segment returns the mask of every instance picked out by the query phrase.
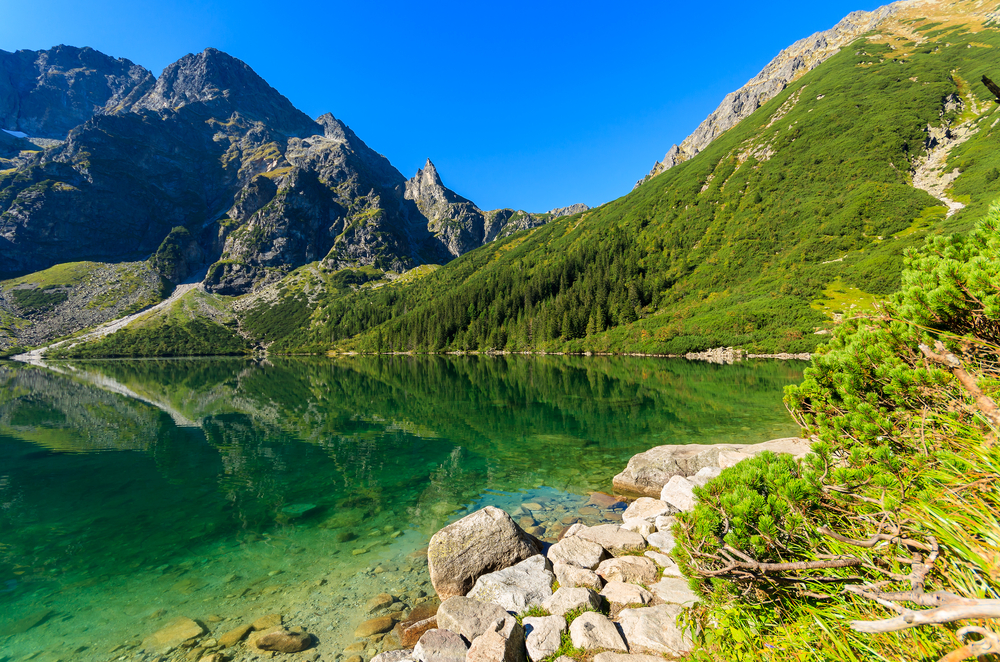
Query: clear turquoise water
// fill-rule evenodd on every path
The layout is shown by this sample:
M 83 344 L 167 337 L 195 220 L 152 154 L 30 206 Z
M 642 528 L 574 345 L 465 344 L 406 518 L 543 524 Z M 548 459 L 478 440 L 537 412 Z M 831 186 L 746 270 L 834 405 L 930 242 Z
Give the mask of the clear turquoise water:
M 320 636 L 320 651 L 330 659 L 353 641 L 353 629 L 364 617 L 358 607 L 372 595 L 386 589 L 413 605 L 434 595 L 417 552 L 442 525 L 489 503 L 518 514 L 522 501 L 541 501 L 546 508 L 533 522 L 541 536 L 552 538 L 571 520 L 612 521 L 616 513 L 586 507 L 590 491 L 610 491 L 611 481 L 632 455 L 655 445 L 759 441 L 797 433 L 781 403 L 782 388 L 801 379 L 802 363 L 764 362 L 722 366 L 663 359 L 592 357 L 398 357 L 277 361 L 209 360 L 83 362 L 46 369 L 7 363 L 0 365 L 0 660 L 131 659 L 142 639 L 178 615 L 199 619 L 218 634 L 248 619 L 278 610 Z

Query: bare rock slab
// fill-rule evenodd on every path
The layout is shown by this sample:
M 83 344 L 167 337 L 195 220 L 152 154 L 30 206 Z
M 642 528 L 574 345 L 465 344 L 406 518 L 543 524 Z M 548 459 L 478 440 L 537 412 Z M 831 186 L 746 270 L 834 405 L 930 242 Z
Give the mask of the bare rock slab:
M 610 559 L 601 563 L 596 572 L 605 580 L 648 585 L 656 581 L 658 572 L 656 564 L 650 559 L 644 556 L 624 556 L 618 558 Z
M 628 652 L 628 647 L 615 626 L 608 618 L 601 614 L 594 612 L 585 612 L 574 620 L 569 627 L 570 637 L 574 646 L 587 650 L 601 649 Z
M 205 628 L 197 622 L 189 618 L 183 617 L 178 617 L 143 641 L 143 648 L 158 650 L 166 650 L 177 646 L 189 639 L 200 636 L 206 632 Z
M 414 659 L 423 662 L 465 662 L 469 646 L 459 634 L 445 629 L 433 629 L 424 633 L 414 648 L 412 655 Z
M 544 556 L 538 554 L 508 568 L 480 576 L 467 596 L 483 602 L 496 603 L 508 611 L 516 613 L 522 611 L 531 606 L 540 604 L 552 595 L 552 586 L 555 580 L 550 564 Z
M 658 498 L 663 488 L 673 475 L 692 476 L 705 467 L 729 466 L 720 463 L 720 453 L 735 453 L 745 456 L 755 455 L 766 450 L 778 453 L 790 453 L 800 458 L 809 452 L 810 441 L 796 438 L 782 438 L 758 444 L 738 444 L 659 446 L 632 457 L 625 469 L 613 479 L 613 487 L 617 493 Z
M 567 612 L 577 609 L 584 609 L 589 608 L 598 609 L 600 605 L 600 599 L 597 593 L 591 589 L 585 588 L 571 588 L 562 586 L 541 606 L 554 616 L 564 616 Z
M 682 577 L 667 577 L 665 576 L 657 583 L 650 585 L 650 590 L 660 599 L 666 603 L 670 603 L 688 606 L 694 605 L 700 601 L 699 596 L 690 587 L 687 579 Z
M 593 570 L 589 570 L 578 566 L 559 563 L 555 563 L 553 566 L 554 573 L 561 587 L 566 587 L 570 588 L 575 587 L 589 588 L 599 592 L 603 586 L 604 582 Z
M 467 642 L 471 642 L 481 635 L 494 623 L 499 619 L 508 618 L 515 620 L 502 607 L 496 604 L 481 602 L 472 598 L 461 596 L 457 596 L 444 601 L 439 607 L 436 615 L 438 627 L 460 634 Z
M 525 636 L 523 627 L 512 618 L 499 619 L 493 624 L 481 635 L 474 640 L 469 648 L 466 658 L 466 662 L 526 662 L 525 651 Z
M 669 504 L 659 499 L 648 497 L 640 497 L 631 504 L 627 508 L 622 515 L 623 522 L 629 522 L 633 520 L 648 520 L 652 522 L 657 517 L 671 514 L 672 510 Z
M 535 662 L 540 662 L 554 653 L 560 647 L 562 634 L 568 629 L 564 617 L 554 615 L 542 617 L 527 617 L 522 619 L 525 635 L 525 640 L 528 657 Z
M 431 539 L 428 550 L 428 564 L 432 584 L 442 601 L 454 596 L 466 595 L 473 587 L 479 577 L 514 565 L 539 553 L 534 540 L 514 522 L 508 514 L 497 508 L 490 506 L 475 512 L 441 529 Z
M 636 604 L 643 605 L 649 605 L 653 600 L 653 594 L 649 591 L 635 584 L 616 581 L 610 581 L 603 589 L 600 594 L 609 602 L 613 604 L 624 605 Z
M 572 565 L 592 570 L 596 569 L 600 562 L 610 556 L 600 544 L 587 540 L 576 535 L 572 535 L 564 538 L 550 547 L 548 551 L 548 558 L 554 564 L 558 563 Z
M 657 606 L 623 610 L 617 618 L 630 648 L 651 651 L 671 655 L 681 655 L 693 650 L 693 642 L 691 637 L 677 626 L 676 621 L 683 607 L 676 604 L 666 604 Z
M 618 555 L 628 552 L 644 550 L 646 546 L 646 540 L 638 533 L 626 530 L 615 524 L 607 524 L 591 527 L 582 526 L 574 532 L 573 536 L 598 544 L 613 555 Z

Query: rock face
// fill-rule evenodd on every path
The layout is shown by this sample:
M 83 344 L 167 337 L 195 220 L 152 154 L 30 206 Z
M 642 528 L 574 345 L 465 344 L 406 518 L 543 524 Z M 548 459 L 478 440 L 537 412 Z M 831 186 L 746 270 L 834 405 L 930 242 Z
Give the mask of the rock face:
M 479 577 L 467 596 L 477 600 L 498 604 L 509 612 L 518 613 L 534 605 L 539 605 L 552 596 L 552 588 L 555 578 L 550 565 L 544 556 L 538 554 L 508 568 Z
M 428 562 L 431 581 L 440 598 L 444 601 L 451 597 L 465 595 L 472 589 L 477 579 L 483 575 L 509 567 L 539 553 L 534 541 L 504 512 L 494 507 L 485 507 L 443 528 L 432 537 L 428 549 Z
M 0 141 L 0 270 L 34 271 L 81 258 L 109 261 L 153 253 L 173 228 L 187 228 L 198 244 L 185 254 L 212 264 L 204 285 L 215 294 L 240 294 L 278 279 L 291 270 L 317 260 L 330 269 L 368 267 L 399 272 L 424 263 L 440 263 L 517 230 L 539 226 L 550 217 L 506 209 L 487 212 L 443 187 L 431 163 L 409 183 L 391 164 L 330 114 L 313 121 L 241 61 L 213 48 L 180 58 L 155 79 L 142 67 L 86 49 L 58 47 L 49 51 L 0 52 L 0 128 L 61 139 L 44 143 L 45 150 L 3 132 Z
M 672 476 L 692 476 L 705 467 L 719 467 L 721 462 L 729 466 L 728 462 L 752 456 L 764 451 L 779 453 L 789 453 L 799 458 L 808 453 L 811 443 L 807 440 L 795 438 L 781 438 L 757 444 L 728 444 L 706 445 L 658 446 L 632 457 L 624 470 L 613 478 L 613 486 L 617 492 L 660 499 L 662 490 Z
M 445 187 L 434 164 L 428 159 L 424 167 L 418 170 L 415 176 L 406 182 L 404 198 L 415 204 L 419 214 L 426 219 L 426 228 L 433 237 L 433 243 L 439 243 L 450 257 L 456 257 L 484 244 L 523 229 L 529 229 L 544 224 L 545 219 L 539 215 L 508 209 L 482 211 L 473 203 Z
M 153 86 L 155 79 L 149 71 L 124 59 L 115 59 L 92 49 L 60 45 L 48 50 L 36 51 L 22 50 L 12 53 L 0 50 L 0 129 L 22 132 L 30 136 L 63 140 L 71 130 L 97 115 L 113 112 L 143 94 Z
M 719 107 L 704 120 L 681 144 L 672 146 L 662 161 L 656 163 L 648 175 L 637 182 L 637 186 L 666 170 L 692 157 L 704 149 L 717 137 L 747 117 L 758 108 L 784 90 L 787 85 L 839 52 L 840 48 L 875 28 L 883 21 L 895 13 L 897 2 L 871 12 L 857 11 L 849 14 L 830 30 L 819 32 L 796 42 L 777 55 L 760 73 L 739 89 L 726 95 Z
M 554 218 L 582 213 L 591 209 L 586 204 L 578 203 L 565 207 L 552 209 L 548 213 Z

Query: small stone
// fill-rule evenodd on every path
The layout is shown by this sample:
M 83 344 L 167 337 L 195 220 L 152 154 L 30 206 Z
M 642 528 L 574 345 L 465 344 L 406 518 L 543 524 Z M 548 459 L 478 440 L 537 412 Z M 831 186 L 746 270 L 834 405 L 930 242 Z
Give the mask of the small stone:
M 589 506 L 595 506 L 601 509 L 608 509 L 621 501 L 617 497 L 601 492 L 591 492 L 587 504 Z
M 638 585 L 616 581 L 610 581 L 602 590 L 600 594 L 612 604 L 625 605 L 635 604 L 646 605 L 653 601 L 653 594 Z
M 694 649 L 691 637 L 677 626 L 677 617 L 685 607 L 675 604 L 664 604 L 657 606 L 623 610 L 618 617 L 623 633 L 631 646 L 671 655 L 681 655 Z
M 655 525 L 651 522 L 645 520 L 635 519 L 626 522 L 622 525 L 622 529 L 638 533 L 645 538 L 656 532 Z
M 533 512 L 542 510 L 544 508 L 540 504 L 532 502 L 528 502 L 523 504 L 522 503 L 522 508 L 528 511 Z
M 673 534 L 669 532 L 659 531 L 648 536 L 647 540 L 649 545 L 658 549 L 661 553 L 669 554 L 673 549 L 675 545 Z
M 389 615 L 384 615 L 366 621 L 359 625 L 355 631 L 355 637 L 368 637 L 377 634 L 388 632 L 395 626 L 395 620 Z
M 595 591 L 587 588 L 570 588 L 561 586 L 549 599 L 542 603 L 542 608 L 546 609 L 553 616 L 564 616 L 567 612 L 578 609 L 597 609 L 600 605 L 600 599 Z
M 414 660 L 412 648 L 404 648 L 404 649 L 389 651 L 385 651 L 373 657 L 371 662 L 402 662 L 405 660 Z
M 670 478 L 661 491 L 660 499 L 682 512 L 687 512 L 693 510 L 697 501 L 694 495 L 693 490 L 694 485 L 686 478 L 679 475 L 675 475 Z
M 658 583 L 650 585 L 650 590 L 661 600 L 666 603 L 678 604 L 688 606 L 694 605 L 700 601 L 699 596 L 690 588 L 688 580 L 682 577 L 662 577 Z
M 273 613 L 261 617 L 255 620 L 252 624 L 253 629 L 258 631 L 270 629 L 282 626 L 282 615 L 278 613 Z
M 608 618 L 601 614 L 594 612 L 584 612 L 570 624 L 569 629 L 572 643 L 575 647 L 587 650 L 601 649 L 627 652 L 628 648 L 615 626 Z
M 396 626 L 393 631 L 400 644 L 404 647 L 411 647 L 416 645 L 422 635 L 429 630 L 438 628 L 436 615 L 429 618 L 416 621 L 409 621 L 403 622 Z
M 610 556 L 604 548 L 600 545 L 577 536 L 571 536 L 564 539 L 552 545 L 547 552 L 547 556 L 552 563 L 563 563 L 593 570 L 604 560 Z
M 238 642 L 243 641 L 243 637 L 247 636 L 254 627 L 251 625 L 242 625 L 237 628 L 234 628 L 220 637 L 219 638 L 219 645 L 225 648 L 229 648 L 231 646 L 235 646 Z
M 676 522 L 676 516 L 661 516 L 654 519 L 654 524 L 658 532 L 671 532 L 673 526 Z
M 307 633 L 297 632 L 293 632 L 286 630 L 278 630 L 267 633 L 255 640 L 255 645 L 257 649 L 265 651 L 273 651 L 287 653 L 294 653 L 304 650 L 312 645 L 312 637 Z
M 366 613 L 373 613 L 381 609 L 383 609 L 393 604 L 395 600 L 393 596 L 387 593 L 382 593 L 377 595 L 368 601 L 365 606 Z
M 143 641 L 144 646 L 160 650 L 166 650 L 175 647 L 188 640 L 200 636 L 205 633 L 205 628 L 194 620 L 184 617 L 179 617 L 171 622 Z
M 534 518 L 530 516 L 523 516 L 518 519 L 518 525 L 524 528 L 535 526 L 536 522 Z
M 553 565 L 553 569 L 561 588 L 566 587 L 570 588 L 575 587 L 589 588 L 599 592 L 603 586 L 604 582 L 594 571 L 574 565 L 557 563 Z
M 696 486 L 703 486 L 720 475 L 722 471 L 722 467 L 704 467 L 697 472 L 693 477 L 689 478 L 690 482 Z
M 596 571 L 606 581 L 617 581 L 629 583 L 649 585 L 655 581 L 658 573 L 656 565 L 650 558 L 633 556 L 626 556 L 603 561 Z
M 445 629 L 432 629 L 423 634 L 413 650 L 413 658 L 422 662 L 465 662 L 469 646 L 459 634 Z
M 622 514 L 622 518 L 625 523 L 634 520 L 654 520 L 657 516 L 669 515 L 673 510 L 670 505 L 661 500 L 648 497 L 640 497 L 633 502 Z
M 366 644 L 363 642 L 356 642 L 349 645 L 345 648 L 345 653 L 350 653 L 362 651 L 366 648 Z
M 526 617 L 521 620 L 524 628 L 527 653 L 531 660 L 538 662 L 551 655 L 560 647 L 562 634 L 568 629 L 565 619 L 561 616 L 546 616 L 544 617 Z
M 362 656 L 358 655 L 353 655 L 346 658 L 345 662 L 364 662 L 364 658 Z

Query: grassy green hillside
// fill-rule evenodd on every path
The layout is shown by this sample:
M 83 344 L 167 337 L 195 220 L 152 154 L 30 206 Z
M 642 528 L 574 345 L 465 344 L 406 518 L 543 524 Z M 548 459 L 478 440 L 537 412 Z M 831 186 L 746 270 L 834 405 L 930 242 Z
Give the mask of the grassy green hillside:
M 271 351 L 515 350 L 678 353 L 732 344 L 759 351 L 810 351 L 826 337 L 814 334 L 836 315 L 851 313 L 898 287 L 904 249 L 921 245 L 927 235 L 965 230 L 1000 189 L 1000 130 L 993 127 L 1000 117 L 979 77 L 1000 67 L 1000 33 L 990 28 L 974 34 L 959 28 L 924 32 L 930 38 L 918 46 L 902 37 L 861 39 L 797 81 L 694 158 L 650 180 L 632 193 L 590 212 L 563 219 L 476 250 L 417 280 L 377 287 L 363 286 L 312 298 L 308 316 L 303 308 L 284 334 L 267 334 Z M 927 152 L 928 125 L 958 133 L 963 122 L 975 134 L 953 152 L 948 163 L 963 170 L 950 192 L 968 207 L 947 219 L 943 202 L 912 185 L 911 167 Z M 261 327 L 270 307 L 257 307 L 244 315 L 244 328 Z M 289 305 L 290 295 L 271 303 L 280 310 Z

